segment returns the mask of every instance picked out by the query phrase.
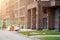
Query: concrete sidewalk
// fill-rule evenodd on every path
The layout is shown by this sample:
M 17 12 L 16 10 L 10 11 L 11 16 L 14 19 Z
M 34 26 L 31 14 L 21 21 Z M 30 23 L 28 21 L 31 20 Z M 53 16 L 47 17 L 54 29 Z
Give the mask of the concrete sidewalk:
M 35 39 L 31 39 L 31 38 L 20 35 L 17 34 L 11 31 L 1 30 L 0 31 L 0 40 L 33 40 Z
M 32 36 L 29 36 L 29 38 L 35 38 L 36 39 L 44 37 L 60 37 L 60 35 L 36 35 Z

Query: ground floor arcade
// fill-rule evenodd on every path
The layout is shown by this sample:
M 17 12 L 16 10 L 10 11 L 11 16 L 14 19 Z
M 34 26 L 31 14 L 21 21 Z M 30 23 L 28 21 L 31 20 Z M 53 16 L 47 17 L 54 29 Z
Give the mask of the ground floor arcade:
M 27 28 L 34 29 L 39 29 L 39 30 L 43 29 L 56 30 L 60 29 L 60 7 L 56 6 L 52 7 L 37 7 L 30 9 L 27 10 L 28 15 L 27 18 L 28 19 L 27 24 Z

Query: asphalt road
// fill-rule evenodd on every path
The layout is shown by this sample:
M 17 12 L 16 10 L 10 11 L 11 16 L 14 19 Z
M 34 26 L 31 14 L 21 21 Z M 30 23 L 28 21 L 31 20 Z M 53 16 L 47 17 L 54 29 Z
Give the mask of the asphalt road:
M 13 32 L 4 30 L 0 30 L 0 40 L 33 40 L 33 39 L 20 35 L 17 34 Z

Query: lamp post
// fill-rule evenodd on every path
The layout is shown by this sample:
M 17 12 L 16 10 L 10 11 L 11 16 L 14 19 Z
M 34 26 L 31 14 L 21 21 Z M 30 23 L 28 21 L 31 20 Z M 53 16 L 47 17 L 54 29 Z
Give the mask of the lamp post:
M 18 0 L 18 24 L 19 24 L 20 12 L 20 0 Z
M 18 0 L 18 25 L 20 28 L 20 0 Z

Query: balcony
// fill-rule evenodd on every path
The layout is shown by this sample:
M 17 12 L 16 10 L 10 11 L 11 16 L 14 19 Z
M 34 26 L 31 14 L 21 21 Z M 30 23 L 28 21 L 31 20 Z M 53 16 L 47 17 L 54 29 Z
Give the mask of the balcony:
M 51 6 L 60 6 L 60 0 L 50 0 L 51 4 Z
M 55 1 L 51 1 L 51 6 L 55 6 Z

